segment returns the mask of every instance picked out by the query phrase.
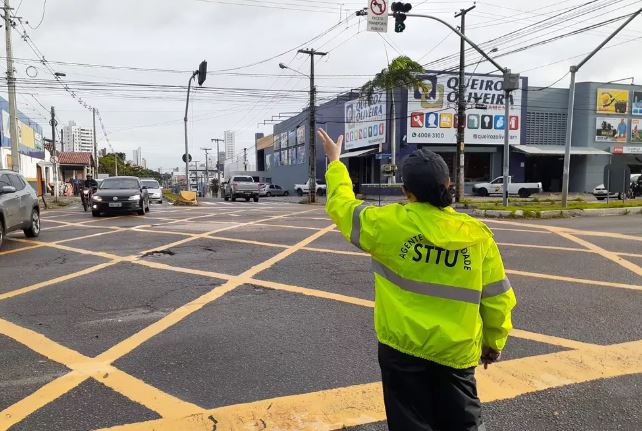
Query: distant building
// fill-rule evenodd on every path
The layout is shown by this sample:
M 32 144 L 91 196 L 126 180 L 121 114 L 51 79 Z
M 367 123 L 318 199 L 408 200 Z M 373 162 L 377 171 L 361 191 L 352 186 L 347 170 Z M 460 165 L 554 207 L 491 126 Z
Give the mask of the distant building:
M 132 163 L 137 166 L 143 166 L 142 150 L 141 147 L 136 148 L 138 149 L 133 150 L 133 156 Z
M 93 128 L 84 128 L 77 125 L 74 121 L 70 121 L 68 125 L 64 126 L 62 132 L 63 150 L 66 152 L 89 152 L 93 153 L 94 149 L 93 134 Z
M 225 153 L 225 160 L 231 159 L 234 157 L 235 153 L 235 132 L 231 131 L 225 131 L 224 133 Z
M 146 169 L 147 169 L 147 160 L 144 158 L 142 158 L 142 164 L 139 166 L 141 166 Z

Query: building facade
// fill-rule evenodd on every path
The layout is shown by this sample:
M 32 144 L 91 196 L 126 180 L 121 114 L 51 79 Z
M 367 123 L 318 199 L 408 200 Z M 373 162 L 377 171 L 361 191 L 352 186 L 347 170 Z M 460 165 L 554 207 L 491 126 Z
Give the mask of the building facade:
M 225 160 L 233 159 L 235 155 L 235 131 L 225 131 L 224 134 L 225 156 Z
M 404 157 L 417 148 L 426 147 L 440 154 L 448 164 L 454 180 L 456 160 L 457 105 L 459 81 L 456 74 L 444 72 L 428 72 L 424 78 L 429 91 L 426 95 L 415 89 L 398 89 L 387 94 L 376 94 L 369 104 L 355 93 L 344 94 L 319 106 L 316 111 L 317 126 L 325 129 L 333 137 L 345 135 L 343 157 L 357 192 L 362 186 L 388 182 L 384 169 L 394 161 L 400 167 Z M 475 182 L 488 181 L 502 175 L 503 167 L 504 133 L 508 127 L 510 151 L 510 173 L 514 181 L 541 181 L 546 192 L 561 192 L 568 111 L 569 89 L 529 87 L 527 77 L 521 77 L 521 89 L 513 92 L 510 99 L 509 118 L 505 118 L 502 76 L 470 74 L 466 76 L 465 153 L 465 188 L 469 192 Z M 589 192 L 604 181 L 604 171 L 609 162 L 628 165 L 632 173 L 642 172 L 642 86 L 592 82 L 576 83 L 571 149 L 570 192 Z M 263 139 L 257 139 L 257 164 L 263 180 L 290 189 L 296 184 L 307 181 L 309 165 L 309 122 L 307 110 L 274 126 L 271 146 Z M 322 180 L 326 165 L 323 150 L 315 138 L 317 178 Z M 396 135 L 394 150 L 391 144 L 393 127 Z M 396 181 L 401 181 L 401 173 L 397 173 Z M 395 110 L 392 116 L 393 99 Z
M 137 166 L 143 166 L 143 162 L 142 151 L 141 147 L 136 148 L 138 149 L 133 150 L 133 154 L 132 163 Z

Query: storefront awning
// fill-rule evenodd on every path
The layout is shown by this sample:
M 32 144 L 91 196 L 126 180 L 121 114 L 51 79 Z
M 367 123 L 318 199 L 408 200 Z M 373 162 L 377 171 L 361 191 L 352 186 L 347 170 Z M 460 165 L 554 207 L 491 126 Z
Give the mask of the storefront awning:
M 512 148 L 518 151 L 529 155 L 550 156 L 560 156 L 565 154 L 565 147 L 561 145 L 512 145 Z M 610 153 L 606 151 L 594 148 L 586 147 L 571 147 L 571 155 L 610 155 Z
M 345 159 L 345 158 L 358 157 L 374 153 L 378 150 L 375 148 L 370 148 L 372 149 L 368 149 L 350 152 L 344 153 L 340 155 L 340 158 Z

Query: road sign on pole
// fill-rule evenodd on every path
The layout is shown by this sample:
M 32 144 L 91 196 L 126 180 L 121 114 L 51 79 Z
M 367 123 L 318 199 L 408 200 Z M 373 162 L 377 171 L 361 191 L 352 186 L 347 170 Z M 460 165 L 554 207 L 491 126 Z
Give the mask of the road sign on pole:
M 382 32 L 384 33 L 388 31 L 388 7 L 387 0 L 368 0 L 367 17 L 367 31 L 376 32 Z

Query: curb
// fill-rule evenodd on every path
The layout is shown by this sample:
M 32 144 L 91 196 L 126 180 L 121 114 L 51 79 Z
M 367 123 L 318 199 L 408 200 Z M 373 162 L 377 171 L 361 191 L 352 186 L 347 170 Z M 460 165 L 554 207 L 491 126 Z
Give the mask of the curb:
M 501 210 L 485 210 L 473 209 L 472 215 L 477 217 L 498 218 L 539 218 L 543 219 L 558 218 L 565 218 L 581 216 L 590 217 L 619 216 L 625 215 L 642 214 L 642 207 L 626 207 L 622 208 L 607 208 L 559 210 L 530 211 L 526 209 L 513 211 Z

